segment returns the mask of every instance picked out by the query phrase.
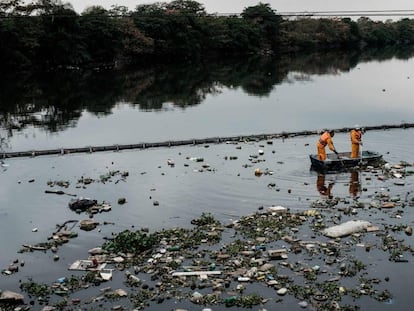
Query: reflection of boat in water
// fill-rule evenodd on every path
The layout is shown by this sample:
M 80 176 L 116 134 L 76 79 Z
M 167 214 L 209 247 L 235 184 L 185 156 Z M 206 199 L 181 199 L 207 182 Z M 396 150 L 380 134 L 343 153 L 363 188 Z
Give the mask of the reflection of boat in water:
M 311 161 L 311 168 L 317 171 L 338 171 L 345 170 L 359 166 L 374 165 L 382 162 L 382 155 L 377 152 L 371 151 L 362 151 L 362 157 L 354 158 L 350 158 L 351 152 L 346 152 L 338 153 L 337 155 L 333 153 L 327 154 L 327 158 L 325 161 L 319 160 L 317 154 L 312 154 L 309 156 Z

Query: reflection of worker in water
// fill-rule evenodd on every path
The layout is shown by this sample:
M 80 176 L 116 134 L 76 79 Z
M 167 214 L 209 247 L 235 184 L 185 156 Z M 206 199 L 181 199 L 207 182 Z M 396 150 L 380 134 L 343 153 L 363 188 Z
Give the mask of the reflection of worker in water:
M 321 195 L 328 198 L 332 198 L 331 191 L 332 188 L 334 184 L 333 182 L 329 182 L 328 187 L 326 187 L 325 182 L 325 174 L 318 174 L 317 181 L 317 189 Z
M 359 125 L 355 125 L 353 129 L 352 129 L 350 133 L 351 145 L 351 158 L 357 158 L 360 156 L 359 152 L 360 148 L 360 144 L 362 147 L 362 133 L 361 129 Z
M 317 143 L 317 145 L 318 159 L 321 160 L 325 161 L 327 157 L 326 154 L 325 147 L 328 146 L 328 148 L 336 154 L 338 154 L 333 144 L 332 138 L 333 138 L 335 133 L 333 129 L 329 131 L 325 131 L 320 137 Z
M 357 171 L 352 171 L 349 185 L 349 194 L 353 197 L 355 198 L 359 194 L 361 190 L 361 186 L 359 180 L 359 172 Z

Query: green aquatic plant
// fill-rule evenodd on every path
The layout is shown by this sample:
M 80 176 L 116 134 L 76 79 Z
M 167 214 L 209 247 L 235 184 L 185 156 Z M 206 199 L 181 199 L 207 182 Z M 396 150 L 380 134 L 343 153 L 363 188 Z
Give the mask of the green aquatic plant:
M 225 247 L 226 253 L 227 253 L 231 256 L 234 256 L 247 249 L 248 249 L 248 245 L 245 241 L 238 239 L 236 240 L 235 240 L 231 243 L 225 246 L 227 247 Z
M 32 295 L 38 297 L 45 297 L 49 295 L 50 295 L 51 292 L 49 287 L 45 284 L 43 284 L 35 283 L 34 281 L 30 280 L 29 282 L 25 282 L 21 284 L 21 286 L 22 290 L 26 291 L 29 295 Z
M 393 295 L 386 289 L 382 291 L 375 296 L 375 298 L 379 301 L 388 301 L 393 298 Z
M 252 294 L 251 294 L 240 296 L 236 299 L 236 305 L 242 307 L 250 307 L 264 303 L 267 300 L 258 294 L 254 293 Z
M 145 289 L 142 289 L 135 292 L 130 295 L 130 299 L 134 305 L 138 310 L 141 310 L 148 306 L 149 306 L 149 301 L 153 298 L 154 294 L 149 290 Z
M 112 240 L 108 241 L 103 245 L 103 249 L 107 251 L 116 253 L 119 252 L 127 252 L 137 254 L 152 248 L 156 244 L 157 240 L 154 235 L 148 234 L 145 232 L 138 230 L 134 232 L 129 230 L 125 230 L 120 233 Z
M 220 223 L 219 221 L 215 219 L 213 215 L 211 213 L 207 213 L 203 212 L 199 219 L 192 219 L 191 223 L 198 226 L 213 225 L 219 225 Z

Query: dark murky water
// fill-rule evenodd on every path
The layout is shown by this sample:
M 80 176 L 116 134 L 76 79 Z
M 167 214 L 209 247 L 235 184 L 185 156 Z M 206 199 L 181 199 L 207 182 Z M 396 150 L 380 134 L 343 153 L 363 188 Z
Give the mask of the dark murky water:
M 314 136 L 275 141 L 270 145 L 265 142 L 240 143 L 241 149 L 232 144 L 170 148 L 139 151 L 130 151 L 6 160 L 7 166 L 0 176 L 2 185 L 1 206 L 1 264 L 5 269 L 15 257 L 26 263 L 17 274 L 1 277 L 1 288 L 6 289 L 17 289 L 18 281 L 30 278 L 47 284 L 68 273 L 67 269 L 76 259 L 87 258 L 87 250 L 104 242 L 103 238 L 126 229 L 148 227 L 151 231 L 178 226 L 191 227 L 190 221 L 205 212 L 211 213 L 220 221 L 227 223 L 244 215 L 255 212 L 260 206 L 282 205 L 294 211 L 308 210 L 312 202 L 321 198 L 317 188 L 318 174 L 310 169 L 308 154 L 314 152 Z M 56 230 L 56 225 L 72 219 L 83 220 L 87 215 L 78 215 L 68 208 L 70 196 L 43 193 L 48 190 L 47 181 L 69 180 L 70 187 L 62 189 L 67 193 L 109 202 L 113 207 L 111 212 L 96 215 L 94 219 L 101 223 L 114 221 L 115 225 L 101 225 L 98 230 L 87 232 L 74 228 L 80 234 L 58 250 L 60 261 L 54 262 L 52 252 L 15 253 L 25 244 L 35 244 L 46 240 Z M 364 310 L 387 310 L 391 307 L 397 310 L 410 304 L 409 289 L 402 284 L 409 283 L 412 259 L 407 263 L 390 263 L 385 255 L 373 253 L 369 254 L 367 271 L 370 277 L 384 278 L 388 276 L 392 279 L 383 285 L 392 290 L 394 297 L 392 306 L 365 298 L 352 303 L 358 305 L 364 305 Z M 413 154 L 402 141 L 408 141 L 414 133 L 414 129 L 366 132 L 365 145 L 367 149 L 380 151 L 388 162 L 395 163 L 403 160 L 414 163 Z M 413 190 L 414 176 L 406 177 L 404 187 L 393 185 L 392 181 L 383 182 L 376 179 L 376 174 L 361 172 L 357 178 L 364 191 L 360 193 L 359 201 L 368 205 L 375 193 L 384 189 L 403 198 Z M 386 223 L 411 224 L 414 220 L 414 214 L 408 206 L 399 220 L 392 216 L 392 212 L 363 209 L 353 218 L 367 220 L 379 225 Z M 352 200 L 349 187 L 353 177 L 350 173 L 325 175 L 325 184 L 333 182 L 332 195 Z M 100 175 L 106 174 L 110 170 L 128 171 L 129 175 L 124 182 L 118 177 L 107 183 L 94 182 L 83 189 L 77 187 L 79 178 L 88 177 L 98 180 Z M 348 145 L 348 136 L 339 134 L 335 136 L 338 150 Z M 99 292 L 99 287 L 75 295 L 77 297 L 96 296 Z M 254 168 L 268 169 L 274 174 L 255 177 Z M 259 149 L 264 150 L 264 155 L 259 157 L 263 162 L 252 164 L 250 155 L 257 155 Z M 111 286 L 122 287 L 123 272 L 119 272 Z M 283 303 L 287 306 L 297 306 L 298 300 L 288 296 Z M 200 172 L 201 164 L 210 164 L 210 171 Z M 126 205 L 117 205 L 117 199 L 124 196 L 127 200 Z M 202 157 L 204 162 L 191 162 L 190 157 Z M 299 238 L 308 240 L 313 234 L 309 232 Z M 170 167 L 167 163 L 168 158 L 174 160 L 176 166 Z M 171 302 L 171 308 L 186 305 Z M 238 160 L 225 160 L 226 156 L 235 156 Z M 413 238 L 401 236 L 408 244 Z M 159 201 L 159 206 L 152 205 L 155 200 Z M 361 251 L 365 261 L 367 255 Z M 153 311 L 160 307 L 155 305 Z M 38 231 L 32 232 L 35 227 Z
M 294 211 L 306 210 L 321 196 L 317 190 L 318 174 L 310 170 L 309 153 L 315 153 L 316 136 L 299 138 L 243 143 L 193 146 L 31 158 L 7 159 L 0 173 L 0 194 L 0 268 L 4 269 L 16 258 L 26 263 L 19 272 L 10 276 L 0 275 L 0 289 L 18 290 L 19 280 L 32 279 L 49 284 L 63 275 L 74 260 L 87 257 L 87 250 L 101 244 L 104 238 L 126 229 L 147 227 L 152 231 L 176 226 L 191 227 L 190 221 L 204 212 L 212 213 L 218 220 L 226 223 L 257 210 L 260 206 L 282 205 Z M 241 77 L 223 80 L 204 86 L 210 91 L 214 85 L 215 94 L 207 92 L 191 105 L 182 102 L 179 89 L 165 88 L 165 98 L 158 92 L 154 99 L 158 104 L 149 107 L 152 89 L 147 86 L 145 96 L 108 96 L 109 107 L 90 104 L 65 109 L 48 106 L 55 100 L 62 102 L 63 98 L 49 98 L 47 103 L 31 102 L 32 113 L 10 113 L 20 130 L 9 131 L 3 150 L 24 150 L 149 141 L 249 134 L 348 126 L 358 123 L 364 125 L 393 124 L 403 121 L 413 122 L 414 111 L 411 92 L 414 59 L 403 60 L 392 58 L 385 61 L 361 62 L 342 71 L 336 67 L 325 66 L 322 73 L 293 69 L 267 85 L 261 78 L 249 76 L 249 83 L 244 84 Z M 69 181 L 70 187 L 62 189 L 67 193 L 109 202 L 113 211 L 96 215 L 95 219 L 101 223 L 114 221 L 115 225 L 101 225 L 98 230 L 87 232 L 77 229 L 80 235 L 59 249 L 59 261 L 54 261 L 52 252 L 17 253 L 24 244 L 36 244 L 46 240 L 56 229 L 56 225 L 72 219 L 85 219 L 88 215 L 76 214 L 67 207 L 72 196 L 47 194 L 49 181 Z M 387 257 L 375 252 L 365 253 L 362 248 L 354 251 L 368 262 L 368 276 L 383 279 L 388 276 L 391 280 L 380 285 L 393 291 L 394 299 L 381 304 L 367 296 L 349 303 L 362 306 L 361 310 L 402 310 L 411 307 L 412 256 L 407 256 L 408 263 L 390 263 Z M 379 151 L 387 162 L 396 163 L 403 160 L 414 164 L 413 129 L 383 131 L 368 131 L 364 136 L 364 149 Z M 405 186 L 397 186 L 391 181 L 380 181 L 376 172 L 362 172 L 356 177 L 361 187 L 359 201 L 368 205 L 377 191 L 387 190 L 394 196 L 411 197 L 414 190 L 414 175 L 406 176 Z M 386 223 L 413 224 L 414 214 L 407 206 L 399 218 L 394 216 L 395 211 L 361 209 L 354 218 L 367 220 L 380 225 Z M 356 179 L 349 173 L 325 175 L 325 184 L 333 182 L 332 195 L 351 200 L 350 182 Z M 129 171 L 129 176 L 124 180 L 116 175 L 108 183 L 94 182 L 82 188 L 78 182 L 81 177 L 99 180 L 100 176 L 114 170 Z M 334 139 L 338 151 L 350 150 L 348 134 L 337 134 Z M 165 309 L 182 308 L 201 311 L 201 307 L 169 300 Z M 282 305 L 290 309 L 300 309 L 295 298 L 285 296 Z M 97 295 L 100 289 L 93 287 L 86 292 L 77 294 L 79 298 Z M 268 169 L 272 174 L 255 177 L 255 168 Z M 251 155 L 258 155 L 258 149 L 265 150 L 258 163 L 252 163 Z M 114 283 L 122 287 L 123 276 L 122 272 L 114 276 Z M 122 196 L 128 200 L 123 206 L 116 203 Z M 190 161 L 190 157 L 202 157 L 204 162 Z M 413 237 L 401 236 L 410 246 Z M 280 306 L 271 300 L 267 309 Z M 305 240 L 312 238 L 309 232 L 300 237 Z M 168 158 L 175 162 L 174 168 L 167 165 Z M 209 164 L 209 169 L 200 171 L 202 164 Z M 147 310 L 160 310 L 156 304 Z M 238 158 L 226 161 L 225 156 Z M 96 93 L 95 101 L 102 100 Z M 208 76 L 198 80 L 209 81 Z M 252 88 L 260 82 L 261 88 Z M 212 307 L 217 311 L 225 307 Z M 145 86 L 136 83 L 135 88 Z M 76 99 L 82 98 L 78 92 Z

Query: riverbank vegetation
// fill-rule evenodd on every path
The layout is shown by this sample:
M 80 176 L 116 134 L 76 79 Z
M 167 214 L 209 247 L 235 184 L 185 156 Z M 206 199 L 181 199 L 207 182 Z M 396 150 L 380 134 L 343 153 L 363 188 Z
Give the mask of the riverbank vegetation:
M 355 21 L 348 18 L 311 18 L 285 19 L 273 8 L 268 4 L 261 3 L 244 9 L 240 15 L 220 15 L 207 13 L 202 4 L 191 0 L 176 0 L 168 3 L 158 2 L 151 4 L 138 5 L 132 12 L 122 6 L 113 6 L 109 11 L 97 5 L 90 7 L 80 14 L 75 11 L 70 3 L 52 0 L 38 0 L 27 5 L 23 0 L 3 1 L 0 5 L 0 39 L 3 44 L 0 54 L 3 69 L 36 69 L 120 67 L 147 63 L 174 62 L 178 60 L 204 60 L 217 57 L 224 58 L 237 55 L 277 55 L 287 52 L 308 50 L 355 49 L 362 49 L 367 46 L 374 47 L 381 47 L 393 45 L 412 45 L 414 41 L 414 20 L 409 19 L 381 22 L 362 17 Z

